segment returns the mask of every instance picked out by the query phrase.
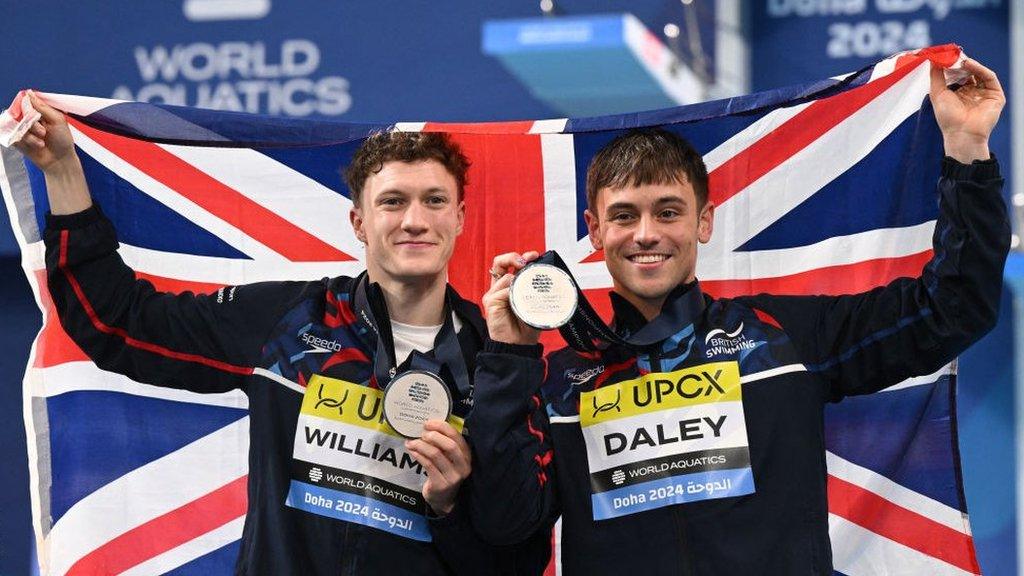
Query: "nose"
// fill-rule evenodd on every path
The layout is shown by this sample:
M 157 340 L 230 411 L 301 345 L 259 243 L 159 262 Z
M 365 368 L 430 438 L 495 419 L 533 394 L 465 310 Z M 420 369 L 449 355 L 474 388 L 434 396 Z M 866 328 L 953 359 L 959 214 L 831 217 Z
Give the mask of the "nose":
M 634 242 L 641 247 L 649 247 L 657 243 L 660 236 L 657 223 L 652 216 L 645 214 L 640 217 L 634 230 Z
M 401 222 L 403 231 L 412 234 L 419 234 L 425 232 L 428 228 L 426 217 L 426 208 L 418 202 L 411 202 L 406 209 Z

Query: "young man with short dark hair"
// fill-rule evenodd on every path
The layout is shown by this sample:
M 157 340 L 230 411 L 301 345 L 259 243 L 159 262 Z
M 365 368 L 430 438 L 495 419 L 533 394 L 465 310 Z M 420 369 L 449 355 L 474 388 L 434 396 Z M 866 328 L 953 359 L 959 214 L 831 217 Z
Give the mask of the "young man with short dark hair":
M 593 247 L 602 251 L 613 280 L 614 337 L 596 350 L 561 349 L 541 360 L 537 331 L 515 318 L 509 304 L 510 271 L 521 270 L 537 253 L 506 253 L 493 259 L 491 290 L 483 297 L 490 337 L 477 361 L 477 408 L 467 421 L 474 434 L 473 517 L 479 531 L 494 542 L 512 543 L 547 530 L 560 514 L 562 571 L 565 575 L 829 575 L 833 573 L 828 527 L 823 411 L 826 403 L 851 395 L 872 393 L 910 377 L 935 372 L 988 331 L 996 321 L 1009 229 L 998 166 L 988 151 L 988 138 L 1006 101 L 995 74 L 970 59 L 964 65 L 974 80 L 954 91 L 947 88 L 940 68 L 932 69 L 931 101 L 945 141 L 933 257 L 918 279 L 903 278 L 866 293 L 838 297 L 758 296 L 718 299 L 703 295 L 695 276 L 698 245 L 711 239 L 715 206 L 707 198 L 707 173 L 699 156 L 687 142 L 664 130 L 637 130 L 617 138 L 595 157 L 587 176 L 588 206 L 585 217 Z

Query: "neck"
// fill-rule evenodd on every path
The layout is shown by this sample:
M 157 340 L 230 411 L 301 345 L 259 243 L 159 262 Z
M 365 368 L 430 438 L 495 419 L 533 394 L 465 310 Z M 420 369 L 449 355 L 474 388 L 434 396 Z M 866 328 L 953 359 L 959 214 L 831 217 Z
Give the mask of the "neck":
M 615 286 L 615 292 L 629 303 L 649 322 L 660 314 L 667 295 L 664 295 L 659 298 L 644 298 L 625 290 L 621 290 Z
M 627 298 L 630 302 L 643 316 L 649 322 L 660 315 L 665 299 L 664 297 L 657 300 L 639 299 L 633 299 Z
M 381 275 L 377 279 L 370 273 L 369 280 L 380 284 L 391 320 L 415 326 L 435 326 L 443 323 L 445 304 L 446 283 L 442 274 L 435 278 L 408 280 L 391 278 Z

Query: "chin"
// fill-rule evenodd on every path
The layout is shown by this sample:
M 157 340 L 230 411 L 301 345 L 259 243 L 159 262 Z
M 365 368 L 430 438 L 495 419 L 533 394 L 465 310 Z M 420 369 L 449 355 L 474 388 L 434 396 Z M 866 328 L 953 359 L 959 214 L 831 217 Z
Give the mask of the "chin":
M 663 300 L 672 290 L 675 286 L 661 289 L 651 289 L 639 291 L 636 293 L 643 299 L 651 301 L 656 301 Z
M 395 271 L 394 276 L 398 278 L 404 278 L 409 280 L 433 278 L 443 273 L 443 267 L 439 269 L 437 266 L 408 266 L 401 267 Z
M 641 282 L 634 286 L 634 292 L 642 297 L 646 299 L 662 299 L 674 290 L 683 281 L 667 280 L 658 279 L 658 281 L 650 282 Z

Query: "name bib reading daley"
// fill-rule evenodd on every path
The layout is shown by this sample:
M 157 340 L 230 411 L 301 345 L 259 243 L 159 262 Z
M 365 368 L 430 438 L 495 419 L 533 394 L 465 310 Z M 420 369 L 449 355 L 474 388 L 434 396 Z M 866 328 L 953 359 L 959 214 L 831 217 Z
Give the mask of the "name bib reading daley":
M 586 445 L 592 490 L 592 505 L 595 521 L 680 503 L 750 494 L 754 492 L 738 365 L 734 362 L 716 362 L 671 372 L 654 373 L 580 394 L 580 421 Z
M 431 536 L 425 515 L 426 505 L 420 493 L 427 476 L 421 465 L 404 448 L 405 439 L 387 424 L 383 416 L 383 391 L 345 381 L 314 375 L 308 383 L 299 415 L 294 443 L 290 486 L 286 505 L 313 513 L 373 527 L 416 540 L 429 541 Z M 463 421 L 452 415 L 447 421 L 461 432 Z

